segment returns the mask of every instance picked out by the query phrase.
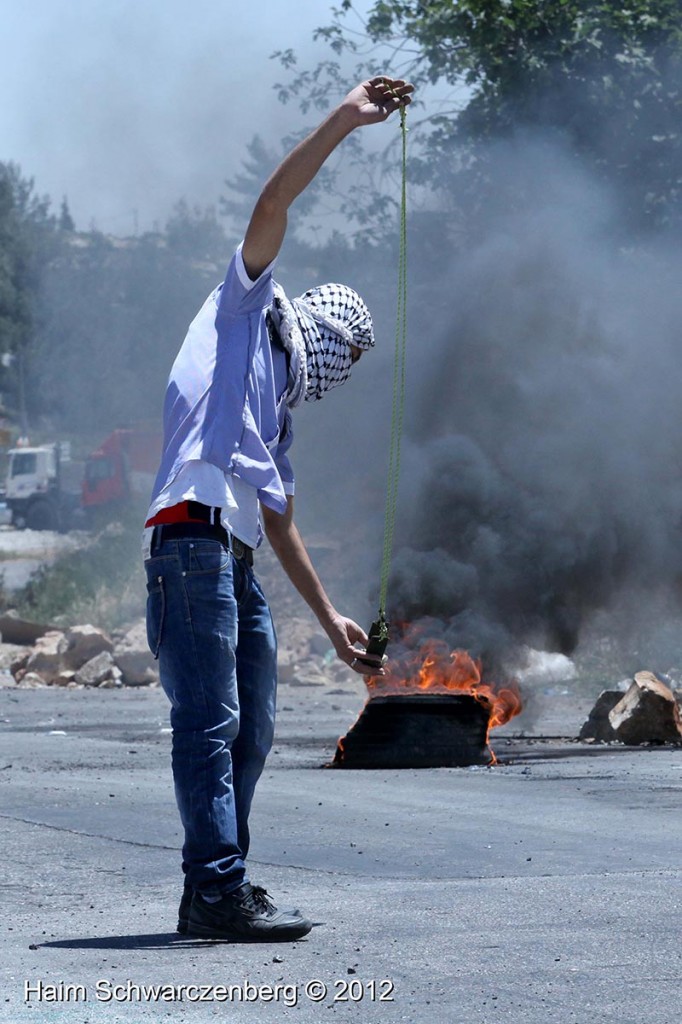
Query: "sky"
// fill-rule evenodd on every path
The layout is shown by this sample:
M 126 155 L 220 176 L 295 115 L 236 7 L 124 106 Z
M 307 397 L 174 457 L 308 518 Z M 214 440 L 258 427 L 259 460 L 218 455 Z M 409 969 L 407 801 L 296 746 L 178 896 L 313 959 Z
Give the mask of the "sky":
M 125 235 L 163 224 L 179 198 L 204 206 L 217 203 L 226 179 L 239 170 L 247 142 L 257 133 L 276 142 L 304 122 L 295 106 L 281 106 L 271 86 L 283 76 L 279 64 L 269 58 L 275 50 L 293 48 L 300 54 L 302 67 L 329 54 L 322 44 L 312 43 L 313 29 L 330 21 L 331 3 L 319 0 L 259 0 L 258 4 L 211 0 L 0 0 L 0 96 L 0 160 L 18 163 L 24 175 L 34 178 L 37 192 L 50 195 L 57 207 L 65 195 L 78 228 Z M 371 6 L 369 0 L 360 0 L 355 6 L 360 14 Z

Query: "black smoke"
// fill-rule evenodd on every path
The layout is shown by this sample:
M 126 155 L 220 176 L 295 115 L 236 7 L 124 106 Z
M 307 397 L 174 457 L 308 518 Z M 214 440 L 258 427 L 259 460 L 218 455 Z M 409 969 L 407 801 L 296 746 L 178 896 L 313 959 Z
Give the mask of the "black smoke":
M 673 235 L 633 242 L 624 231 L 618 199 L 560 145 L 528 136 L 495 146 L 492 161 L 503 196 L 523 189 L 532 200 L 509 211 L 494 203 L 474 244 L 454 258 L 443 252 L 443 266 L 433 268 L 432 287 L 420 291 L 432 299 L 411 310 L 409 429 L 401 491 L 401 516 L 390 590 L 392 615 L 398 622 L 434 617 L 450 641 L 496 661 L 523 643 L 572 654 L 592 614 L 616 604 L 624 594 L 676 593 L 682 569 L 682 377 L 680 351 L 682 327 L 682 249 Z

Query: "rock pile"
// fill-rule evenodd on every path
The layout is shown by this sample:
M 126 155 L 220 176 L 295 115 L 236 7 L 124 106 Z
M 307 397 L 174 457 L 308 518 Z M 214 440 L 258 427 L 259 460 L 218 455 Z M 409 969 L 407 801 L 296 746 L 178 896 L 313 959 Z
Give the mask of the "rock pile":
M 649 671 L 643 671 L 636 674 L 625 692 L 621 689 L 602 691 L 581 730 L 579 739 L 589 742 L 621 742 L 628 745 L 682 743 L 682 720 L 680 709 L 682 702 L 682 691 L 673 691 L 664 680 Z
M 153 684 L 158 680 L 156 664 L 147 646 L 143 622 L 122 633 L 111 637 L 104 631 L 92 625 L 78 625 L 64 630 L 48 629 L 29 647 L 2 643 L 2 660 L 19 688 L 29 688 L 49 685 L 64 686 L 86 686 L 108 688 L 124 685 L 133 686 Z
M 46 686 L 111 688 L 121 686 L 154 685 L 158 683 L 158 665 L 148 648 L 144 621 L 140 620 L 130 628 L 110 634 L 92 625 L 80 625 L 62 630 L 43 625 L 41 635 L 27 643 L 0 643 L 0 685 L 15 685 L 23 689 Z M 329 640 L 311 616 L 280 615 L 277 624 L 279 654 L 278 661 L 279 684 L 284 686 L 305 687 L 358 683 L 360 678 L 336 657 Z M 24 637 L 24 622 L 12 618 L 2 639 Z

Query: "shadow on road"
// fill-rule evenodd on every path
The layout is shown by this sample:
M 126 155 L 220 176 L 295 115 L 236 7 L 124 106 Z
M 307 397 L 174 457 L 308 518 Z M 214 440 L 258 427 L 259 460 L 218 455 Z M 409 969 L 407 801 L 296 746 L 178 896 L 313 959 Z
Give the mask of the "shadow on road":
M 601 756 L 608 757 L 619 756 L 645 750 L 655 753 L 659 751 L 670 751 L 671 746 L 666 744 L 635 747 L 618 744 L 581 744 L 575 741 L 564 741 L 557 744 L 556 741 L 543 738 L 515 738 L 505 746 L 500 743 L 494 748 L 500 765 L 518 765 L 534 761 L 539 762 L 549 762 L 567 759 L 586 758 L 595 759 Z
M 75 938 L 39 943 L 35 948 L 92 949 L 123 950 L 148 949 L 195 948 L 202 945 L 219 943 L 255 945 L 253 940 L 193 938 L 173 932 L 132 935 L 118 935 Z M 258 945 L 282 945 L 278 942 L 263 940 Z M 298 938 L 297 943 L 306 940 Z
M 38 948 L 95 949 L 169 949 L 173 947 L 187 948 L 203 941 L 192 939 L 174 932 L 157 933 L 132 935 L 116 935 L 89 937 L 81 937 L 45 942 L 38 944 Z

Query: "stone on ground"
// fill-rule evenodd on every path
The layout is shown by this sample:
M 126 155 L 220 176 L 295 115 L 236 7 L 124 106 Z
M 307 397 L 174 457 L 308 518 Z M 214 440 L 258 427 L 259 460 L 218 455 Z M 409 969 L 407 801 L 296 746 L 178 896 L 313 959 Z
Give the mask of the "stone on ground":
M 79 685 L 90 686 L 98 686 L 106 680 L 112 678 L 112 672 L 115 667 L 113 656 L 110 651 L 102 651 L 83 665 L 75 674 L 74 679 Z
M 617 739 L 616 735 L 609 719 L 609 715 L 613 708 L 623 699 L 623 692 L 619 690 L 604 690 L 600 694 L 587 719 L 581 729 L 579 736 L 580 741 L 612 742 Z
M 51 683 L 58 678 L 60 672 L 64 669 L 63 654 L 65 643 L 65 633 L 56 630 L 48 632 L 37 639 L 34 647 L 24 667 L 28 674 L 36 674 L 40 676 L 44 683 Z
M 158 677 L 157 664 L 149 648 L 147 641 L 145 621 L 141 621 L 131 628 L 115 646 L 114 655 L 115 662 L 122 674 L 122 682 L 128 686 L 147 685 L 156 681 Z
M 65 632 L 65 640 L 63 648 L 64 662 L 64 667 L 78 670 L 89 661 L 101 653 L 113 651 L 113 644 L 109 636 L 102 630 L 90 624 L 72 626 Z
M 629 690 L 610 712 L 609 720 L 617 739 L 628 745 L 637 745 L 645 743 L 682 743 L 682 721 L 677 703 L 673 692 L 651 672 L 644 671 L 636 674 Z

